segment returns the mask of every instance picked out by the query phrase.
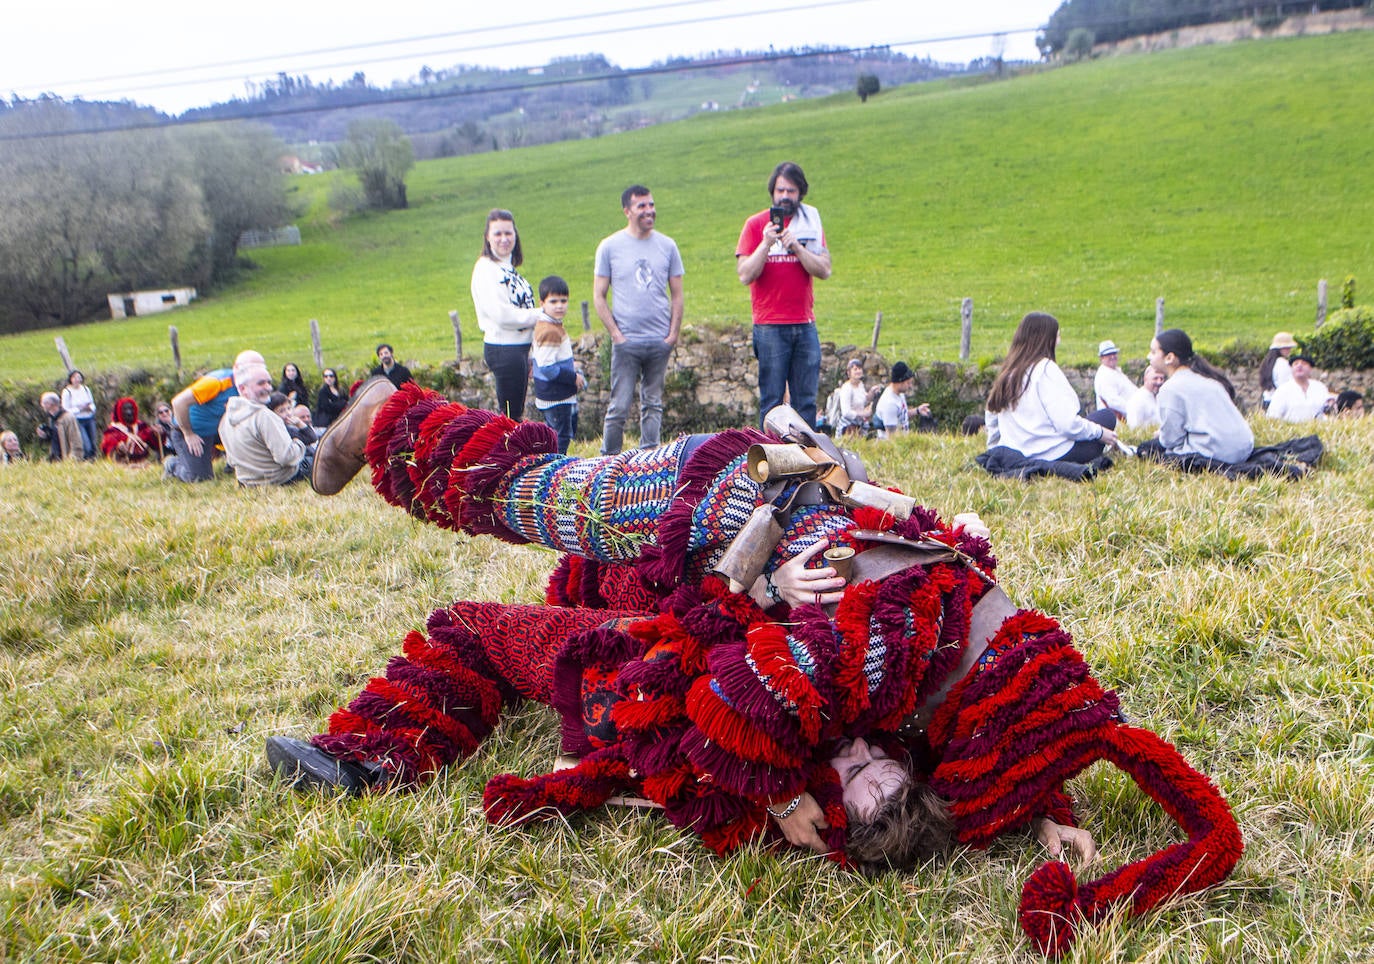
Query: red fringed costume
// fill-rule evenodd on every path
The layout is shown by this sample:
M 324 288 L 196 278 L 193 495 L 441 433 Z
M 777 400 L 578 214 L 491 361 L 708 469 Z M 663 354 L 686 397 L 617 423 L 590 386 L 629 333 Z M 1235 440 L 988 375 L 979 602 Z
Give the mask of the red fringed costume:
M 336 757 L 381 764 L 397 783 L 414 783 L 469 755 L 496 725 L 503 705 L 530 698 L 558 710 L 564 751 L 582 757 L 577 767 L 528 779 L 506 774 L 489 781 L 483 802 L 493 822 L 591 808 L 626 790 L 661 804 L 668 818 L 719 853 L 776 830 L 764 808 L 808 790 L 825 811 L 837 859 L 842 859 L 846 818 L 830 757 L 837 740 L 858 736 L 911 744 L 914 758 L 930 760 L 929 785 L 949 803 L 960 841 L 979 847 L 1045 813 L 1063 824 L 1073 820 L 1062 784 L 1099 759 L 1123 769 L 1181 825 L 1188 839 L 1081 885 L 1063 862 L 1044 863 L 1023 886 L 1019 923 L 1042 951 L 1055 956 L 1069 947 L 1076 929 L 1125 903 L 1134 914 L 1224 880 L 1243 851 L 1238 826 L 1218 789 L 1154 734 L 1122 723 L 1116 693 L 1102 689 L 1056 620 L 1024 609 L 1002 623 L 977 664 L 956 682 L 923 733 L 903 735 L 903 722 L 950 678 L 968 642 L 972 607 L 991 584 L 994 563 L 983 540 L 949 528 L 924 509 L 900 524 L 871 510 L 816 506 L 794 513 L 773 566 L 822 536 L 866 549 L 849 531 L 857 527 L 935 538 L 959 549 L 966 561 L 910 567 L 880 581 L 852 584 L 832 619 L 818 606 L 761 608 L 708 572 L 762 496 L 741 463 L 755 431 L 686 438 L 654 450 L 596 459 L 560 457 L 552 429 L 461 406 L 408 383 L 385 403 L 373 422 L 367 450 L 374 486 L 388 501 L 442 527 L 563 550 L 543 607 L 461 602 L 431 614 L 427 635 L 408 634 L 401 653 L 313 741 Z
M 101 443 L 101 452 L 112 460 L 129 463 L 138 463 L 147 460 L 150 454 L 160 450 L 159 438 L 155 430 L 139 419 L 139 411 L 136 401 L 130 397 L 121 397 L 114 404 L 112 421 L 103 432 Z

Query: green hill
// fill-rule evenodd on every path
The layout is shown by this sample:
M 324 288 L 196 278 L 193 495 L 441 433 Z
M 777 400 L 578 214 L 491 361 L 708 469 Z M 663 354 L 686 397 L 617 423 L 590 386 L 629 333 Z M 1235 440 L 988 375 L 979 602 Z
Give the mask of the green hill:
M 420 164 L 411 175 L 409 211 L 332 221 L 323 204 L 330 176 L 292 182 L 307 210 L 302 247 L 253 252 L 261 268 L 236 287 L 172 315 L 6 337 L 7 374 L 59 372 L 51 338 L 60 333 L 86 368 L 166 364 L 166 326 L 178 325 L 187 364 L 223 362 L 242 346 L 256 346 L 272 360 L 309 362 L 308 319 L 320 319 L 328 363 L 361 365 L 378 338 L 392 340 L 405 358 L 437 362 L 453 353 L 447 311 L 459 309 L 470 349 L 479 342 L 466 286 L 488 207 L 513 208 L 526 246 L 526 275 L 564 274 L 576 301 L 590 297 L 592 255 L 598 239 L 624 225 L 617 194 L 635 180 L 654 188 L 662 230 L 678 240 L 687 268 L 687 321 L 694 326 L 748 322 L 748 298 L 734 276 L 733 246 L 744 217 L 766 205 L 764 178 L 776 161 L 790 158 L 804 165 L 833 250 L 835 277 L 817 287 L 822 338 L 866 345 L 875 311 L 885 312 L 881 351 L 916 361 L 957 358 L 959 301 L 975 299 L 974 358 L 1000 356 L 1016 320 L 1028 309 L 1050 310 L 1066 325 L 1060 359 L 1088 361 L 1099 338 L 1114 338 L 1131 357 L 1143 357 L 1153 327 L 1155 298 L 1166 297 L 1168 322 L 1188 329 L 1202 346 L 1266 342 L 1273 329 L 1309 330 L 1319 281 L 1352 275 L 1374 284 L 1374 146 L 1362 121 L 1373 89 L 1374 31 L 1325 37 L 1267 41 L 1110 59 L 983 84 L 935 83 L 891 90 L 861 105 L 853 95 L 709 116 L 617 136 Z

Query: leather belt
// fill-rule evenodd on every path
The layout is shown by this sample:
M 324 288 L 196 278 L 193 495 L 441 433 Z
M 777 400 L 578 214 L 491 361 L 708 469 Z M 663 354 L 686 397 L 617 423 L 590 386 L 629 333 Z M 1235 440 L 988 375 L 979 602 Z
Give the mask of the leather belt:
M 958 663 L 934 693 L 905 720 L 898 726 L 898 732 L 907 735 L 924 732 L 936 712 L 944 702 L 955 685 L 964 678 L 987 649 L 990 642 L 1007 618 L 1019 611 L 999 586 L 993 585 L 972 609 L 969 639 Z

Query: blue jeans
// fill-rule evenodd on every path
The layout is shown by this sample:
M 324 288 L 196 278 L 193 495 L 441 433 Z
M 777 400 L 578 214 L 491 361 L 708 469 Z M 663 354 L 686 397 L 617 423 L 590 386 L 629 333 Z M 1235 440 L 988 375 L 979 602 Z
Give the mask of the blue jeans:
M 784 403 L 785 392 L 790 399 L 790 404 L 813 429 L 816 424 L 821 353 L 816 324 L 809 322 L 801 324 L 755 324 L 753 330 L 753 351 L 758 362 L 760 409 L 760 423 L 771 409 Z
M 604 418 L 601 455 L 617 455 L 623 447 L 623 430 L 637 383 L 640 389 L 640 448 L 648 448 L 660 445 L 664 384 L 667 364 L 673 348 L 662 341 L 629 341 L 612 346 L 611 359 L 610 402 Z
M 99 439 L 95 418 L 91 417 L 77 417 L 76 420 L 82 436 L 84 459 L 93 460 L 100 450 Z
M 578 424 L 578 408 L 576 402 L 570 402 L 553 406 L 541 410 L 546 422 L 558 434 L 559 454 L 566 454 L 570 443 L 576 435 Z
M 171 444 L 175 454 L 175 461 L 165 470 L 166 474 L 184 482 L 193 482 L 206 481 L 213 478 L 213 459 L 218 437 L 202 437 L 203 448 L 200 456 L 193 456 L 188 447 L 182 430 L 177 426 L 172 429 Z

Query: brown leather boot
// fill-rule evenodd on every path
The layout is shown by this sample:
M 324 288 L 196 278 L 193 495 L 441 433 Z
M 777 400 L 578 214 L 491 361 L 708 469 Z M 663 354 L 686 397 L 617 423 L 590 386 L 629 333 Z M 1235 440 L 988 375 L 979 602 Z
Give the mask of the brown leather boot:
M 370 427 L 377 410 L 397 389 L 385 376 L 374 376 L 361 386 L 343 412 L 331 423 L 323 437 L 318 442 L 311 471 L 311 485 L 317 493 L 324 495 L 337 494 L 366 464 L 365 451 Z

